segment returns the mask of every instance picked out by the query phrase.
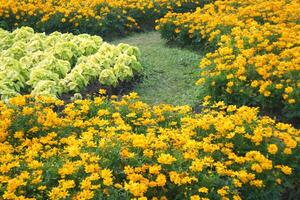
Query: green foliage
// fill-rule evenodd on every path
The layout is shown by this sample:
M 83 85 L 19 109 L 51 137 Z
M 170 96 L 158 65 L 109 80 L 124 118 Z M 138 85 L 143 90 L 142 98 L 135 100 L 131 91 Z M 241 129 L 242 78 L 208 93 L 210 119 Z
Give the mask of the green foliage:
M 116 87 L 120 81 L 126 81 L 131 79 L 137 74 L 142 73 L 142 68 L 139 62 L 140 53 L 138 48 L 123 44 L 116 46 L 103 42 L 102 38 L 95 36 L 91 36 L 87 34 L 83 34 L 76 36 L 72 34 L 64 34 L 57 32 L 47 35 L 43 33 L 34 33 L 33 29 L 26 27 L 10 32 L 0 29 L 0 51 L 0 96 L 5 99 L 20 93 L 29 92 L 34 95 L 45 95 L 57 97 L 63 93 L 74 92 L 79 92 L 83 89 L 90 83 L 99 79 L 102 85 Z

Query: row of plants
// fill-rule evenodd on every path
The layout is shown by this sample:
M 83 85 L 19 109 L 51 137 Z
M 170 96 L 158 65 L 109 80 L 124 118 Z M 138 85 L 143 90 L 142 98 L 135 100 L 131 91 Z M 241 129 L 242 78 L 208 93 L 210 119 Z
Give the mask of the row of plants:
M 7 99 L 10 97 L 26 93 L 30 93 L 35 96 L 42 95 L 57 97 L 64 93 L 78 93 L 91 83 L 98 82 L 105 86 L 115 87 L 121 82 L 130 80 L 142 72 L 142 67 L 139 61 L 140 52 L 138 48 L 122 43 L 116 46 L 103 42 L 99 36 L 93 36 L 86 34 L 77 35 L 69 34 L 64 34 L 57 32 L 47 35 L 43 33 L 35 33 L 32 28 L 27 27 L 23 27 L 12 32 L 10 32 L 0 29 L 0 94 L 2 99 Z
M 182 13 L 169 13 L 163 18 L 159 20 L 156 28 L 160 30 L 163 37 L 181 44 L 192 44 L 198 48 L 205 48 L 210 51 L 201 61 L 200 66 L 202 70 L 198 84 L 203 86 L 203 95 L 216 101 L 223 100 L 228 104 L 258 106 L 266 112 L 294 122 L 300 119 L 300 71 L 299 54 L 300 28 L 299 23 L 300 3 L 296 0 L 278 0 L 272 1 L 262 0 L 230 0 L 228 1 L 216 1 L 201 8 L 197 8 L 196 12 Z
M 201 6 L 211 0 L 124 0 L 88 0 L 84 1 L 78 0 L 61 0 L 57 1 L 51 0 L 33 0 L 29 1 L 25 0 L 17 1 L 0 0 L 0 26 L 10 30 L 14 29 L 21 26 L 29 26 L 40 32 L 51 32 L 55 31 L 79 33 L 86 33 L 95 34 L 108 37 L 125 34 L 129 32 L 141 30 L 143 25 L 153 26 L 154 21 L 165 15 L 168 11 L 183 12 L 194 10 L 197 6 Z
M 8 103 L 0 102 L 0 196 L 4 199 L 138 199 L 190 199 L 194 200 L 219 199 L 266 199 L 297 198 L 300 194 L 296 190 L 299 185 L 300 168 L 299 163 L 300 147 L 300 131 L 287 124 L 275 122 L 272 118 L 258 116 L 258 108 L 227 106 L 222 101 L 212 105 L 205 101 L 203 112 L 199 114 L 192 113 L 190 106 L 174 106 L 166 105 L 150 106 L 140 101 L 136 93 L 132 93 L 118 100 L 113 96 L 109 101 L 105 96 L 105 91 L 100 90 L 100 96 L 90 100 L 79 100 L 66 104 L 62 101 L 48 97 L 18 96 L 10 99 Z

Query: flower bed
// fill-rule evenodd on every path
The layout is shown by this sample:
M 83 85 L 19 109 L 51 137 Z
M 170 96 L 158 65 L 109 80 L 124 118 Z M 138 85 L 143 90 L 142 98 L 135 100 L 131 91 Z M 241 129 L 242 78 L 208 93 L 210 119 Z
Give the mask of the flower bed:
M 0 0 L 0 23 L 4 28 L 11 29 L 22 26 L 29 26 L 40 32 L 51 32 L 56 31 L 80 33 L 87 33 L 110 37 L 117 35 L 122 35 L 132 31 L 136 31 L 142 29 L 142 25 L 147 23 L 151 25 L 154 21 L 162 16 L 169 11 L 174 11 L 183 12 L 195 9 L 195 7 L 203 4 L 209 0 L 195 1 L 197 0 L 108 0 L 88 0 L 84 1 L 78 0 L 61 0 L 57 1 L 51 0 L 14 1 Z
M 98 80 L 100 84 L 111 87 L 115 87 L 122 81 L 130 80 L 143 71 L 139 59 L 140 53 L 138 48 L 125 44 L 120 44 L 116 46 L 103 42 L 99 36 L 92 36 L 87 34 L 83 34 L 76 36 L 72 34 L 63 34 L 56 32 L 49 35 L 42 33 L 34 33 L 33 29 L 27 27 L 23 27 L 12 32 L 8 32 L 0 29 L 0 65 L 1 69 L 0 76 L 0 93 L 2 100 L 23 93 L 30 93 L 33 95 L 43 95 L 56 97 L 60 97 L 63 93 L 78 92 L 82 91 L 88 84 L 93 83 Z
M 208 96 L 215 100 L 223 100 L 229 104 L 259 106 L 266 112 L 280 116 L 285 119 L 294 120 L 300 119 L 300 86 L 299 39 L 300 28 L 298 23 L 299 19 L 300 5 L 298 1 L 286 1 L 282 0 L 272 1 L 244 1 L 233 0 L 229 1 L 217 1 L 211 4 L 206 5 L 203 9 L 198 9 L 194 12 L 181 14 L 169 13 L 163 18 L 159 20 L 160 25 L 157 28 L 161 30 L 163 36 L 168 39 L 177 41 L 184 44 L 191 43 L 199 47 L 205 46 L 211 50 L 200 63 L 200 67 L 203 69 L 198 84 L 202 85 L 205 91 L 204 96 Z
M 92 100 L 80 100 L 67 104 L 59 100 L 43 97 L 20 96 L 11 99 L 8 104 L 0 103 L 0 195 L 5 199 L 25 198 L 48 199 L 101 199 L 105 198 L 114 199 L 205 199 L 266 199 L 272 197 L 279 200 L 282 195 L 300 195 L 294 192 L 287 193 L 299 184 L 299 152 L 300 132 L 287 124 L 277 123 L 268 117 L 258 117 L 258 108 L 226 106 L 221 102 L 204 110 L 203 114 L 193 114 L 189 106 L 173 107 L 169 105 L 150 106 L 140 101 L 134 92 L 120 100 L 107 100 L 103 95 Z

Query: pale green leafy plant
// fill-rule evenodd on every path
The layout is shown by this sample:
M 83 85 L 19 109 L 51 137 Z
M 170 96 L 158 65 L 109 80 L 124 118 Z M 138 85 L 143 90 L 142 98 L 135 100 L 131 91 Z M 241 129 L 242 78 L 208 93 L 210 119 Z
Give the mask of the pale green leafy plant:
M 29 92 L 34 96 L 45 95 L 59 98 L 62 93 L 79 92 L 94 81 L 98 81 L 102 84 L 107 86 L 116 87 L 120 82 L 130 80 L 136 75 L 141 73 L 143 69 L 139 61 L 140 53 L 138 48 L 126 44 L 112 45 L 103 41 L 101 37 L 84 34 L 78 35 L 68 34 L 64 34 L 57 32 L 47 35 L 43 33 L 35 33 L 30 27 L 23 27 L 12 32 L 10 32 L 0 29 L 0 94 L 2 99 L 6 99 L 10 97 L 18 95 L 25 92 Z

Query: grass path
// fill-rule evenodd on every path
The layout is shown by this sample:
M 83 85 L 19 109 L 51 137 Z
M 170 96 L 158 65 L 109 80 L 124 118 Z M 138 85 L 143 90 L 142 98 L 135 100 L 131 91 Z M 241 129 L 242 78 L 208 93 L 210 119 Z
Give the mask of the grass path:
M 124 38 L 113 41 L 114 44 L 125 43 L 139 47 L 142 54 L 141 61 L 145 71 L 141 84 L 140 82 L 134 90 L 140 95 L 142 100 L 150 104 L 167 103 L 175 105 L 181 105 L 188 104 L 194 106 L 197 102 L 197 97 L 199 89 L 195 84 L 196 81 L 199 77 L 199 70 L 198 66 L 201 55 L 185 49 L 175 48 L 171 48 L 166 45 L 164 40 L 160 38 L 160 34 L 157 32 L 150 32 L 144 33 L 137 34 Z

